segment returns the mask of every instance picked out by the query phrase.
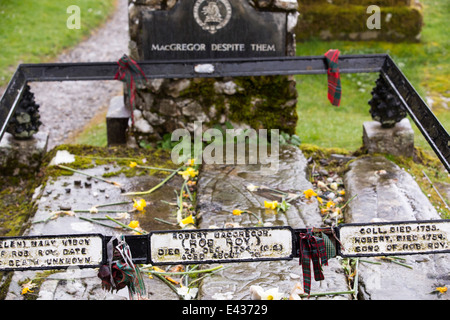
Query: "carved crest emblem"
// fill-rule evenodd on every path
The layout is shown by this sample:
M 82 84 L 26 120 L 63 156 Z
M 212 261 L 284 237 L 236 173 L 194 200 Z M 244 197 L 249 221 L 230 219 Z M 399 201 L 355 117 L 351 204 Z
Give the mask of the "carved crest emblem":
M 194 16 L 195 20 L 203 30 L 207 31 L 213 34 L 227 25 L 230 20 L 232 13 L 232 9 L 230 4 L 228 0 L 196 0 L 193 11 Z

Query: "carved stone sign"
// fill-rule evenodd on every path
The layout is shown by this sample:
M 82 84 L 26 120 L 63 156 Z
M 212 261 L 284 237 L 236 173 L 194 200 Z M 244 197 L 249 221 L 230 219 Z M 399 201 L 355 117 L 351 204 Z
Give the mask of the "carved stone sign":
M 220 229 L 205 229 L 158 231 L 151 232 L 147 235 L 130 235 L 125 237 L 131 251 L 134 263 L 158 265 L 184 264 L 232 263 L 243 262 L 289 260 L 300 256 L 299 247 L 300 235 L 307 232 L 307 229 L 293 229 L 287 225 L 278 227 L 263 227 Z M 421 221 L 380 223 L 343 224 L 330 233 L 337 237 L 341 245 L 336 244 L 338 256 L 347 257 L 381 256 L 450 253 L 450 220 L 434 220 L 430 221 Z M 39 236 L 0 238 L 0 271 L 11 271 L 42 269 L 62 269 L 76 266 L 82 268 L 95 268 L 107 263 L 106 247 L 110 237 L 97 234 L 69 235 Z
M 150 250 L 151 260 L 153 264 L 185 264 L 235 262 L 252 261 L 275 260 L 287 260 L 292 259 L 293 249 L 293 240 L 292 229 L 284 227 L 274 228 L 248 228 L 199 230 L 185 231 L 181 231 L 155 232 L 150 235 Z
M 138 47 L 143 51 L 138 54 L 146 60 L 163 59 L 196 59 L 229 58 L 286 56 L 286 40 L 287 14 L 282 12 L 269 12 L 259 11 L 249 5 L 247 1 L 235 0 L 180 0 L 170 11 L 160 10 L 153 11 L 149 10 L 142 13 L 141 29 Z
M 100 235 L 92 235 L 77 235 L 38 237 L 24 237 L 0 238 L 0 270 L 49 269 L 56 269 L 65 268 L 73 266 L 82 267 L 96 267 L 101 265 L 103 258 L 103 237 Z
M 450 220 L 440 220 L 437 221 L 403 222 L 370 224 L 348 224 L 344 225 L 339 228 L 339 238 L 345 250 L 340 252 L 340 255 L 344 257 L 398 255 L 424 254 L 431 253 L 446 253 L 450 252 Z

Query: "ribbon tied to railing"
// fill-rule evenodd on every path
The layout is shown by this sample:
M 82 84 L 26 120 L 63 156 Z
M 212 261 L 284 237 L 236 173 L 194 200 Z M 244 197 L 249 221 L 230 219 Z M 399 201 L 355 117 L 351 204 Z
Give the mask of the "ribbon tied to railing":
M 328 68 L 327 72 L 328 78 L 328 98 L 332 105 L 339 106 L 341 100 L 342 90 L 340 76 L 340 72 L 338 62 L 340 51 L 336 49 L 330 49 L 325 55 L 326 60 Z
M 115 79 L 126 83 L 127 88 L 127 92 L 129 99 L 131 111 L 132 124 L 134 125 L 134 117 L 133 112 L 135 105 L 136 83 L 138 81 L 143 81 L 143 79 L 147 80 L 145 74 L 136 62 L 125 54 L 118 62 L 119 68 L 115 76 Z
M 317 281 L 324 280 L 324 276 L 322 272 L 322 266 L 328 264 L 327 254 L 324 241 L 322 238 L 314 236 L 311 229 L 307 229 L 307 233 L 301 233 L 299 246 L 300 250 L 300 257 L 299 264 L 302 265 L 303 273 L 303 284 L 305 293 L 310 294 L 311 286 L 311 267 L 310 265 L 312 260 L 314 275 L 314 279 Z

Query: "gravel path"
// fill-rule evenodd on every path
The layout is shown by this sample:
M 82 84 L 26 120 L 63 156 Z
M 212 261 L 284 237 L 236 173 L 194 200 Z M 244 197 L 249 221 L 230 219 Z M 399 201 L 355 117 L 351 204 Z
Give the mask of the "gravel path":
M 70 135 L 79 130 L 100 112 L 104 112 L 109 104 L 110 99 L 114 96 L 122 94 L 123 90 L 122 84 L 117 81 L 75 81 L 73 82 L 42 82 L 30 83 L 31 90 L 35 95 L 36 102 L 40 105 L 40 111 L 42 124 L 40 131 L 49 133 L 49 150 L 54 147 L 66 141 Z M 124 53 L 128 53 L 128 21 L 127 0 L 118 0 L 118 6 L 115 12 L 105 24 L 93 33 L 89 38 L 70 50 L 60 55 L 55 62 L 92 62 L 117 61 Z

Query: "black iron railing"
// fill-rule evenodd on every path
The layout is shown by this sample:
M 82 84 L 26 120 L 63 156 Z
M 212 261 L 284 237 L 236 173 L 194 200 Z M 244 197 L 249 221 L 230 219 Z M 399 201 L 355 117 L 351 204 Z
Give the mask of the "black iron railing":
M 340 73 L 379 73 L 380 77 L 377 83 L 378 89 L 388 91 L 391 98 L 382 103 L 384 110 L 379 110 L 376 103 L 371 104 L 371 112 L 373 117 L 384 125 L 388 126 L 409 114 L 446 169 L 450 173 L 450 138 L 448 133 L 388 54 L 377 54 L 375 55 L 343 55 L 339 57 Z M 325 58 L 321 56 L 312 56 L 308 57 L 289 57 L 246 59 L 200 60 L 166 61 L 139 61 L 140 66 L 148 78 L 186 78 L 291 75 L 326 74 L 328 69 Z M 113 80 L 118 68 L 116 62 L 96 63 L 64 63 L 42 64 L 23 64 L 18 67 L 0 101 L 0 141 L 3 136 L 27 88 L 28 82 L 58 81 L 105 80 Z

